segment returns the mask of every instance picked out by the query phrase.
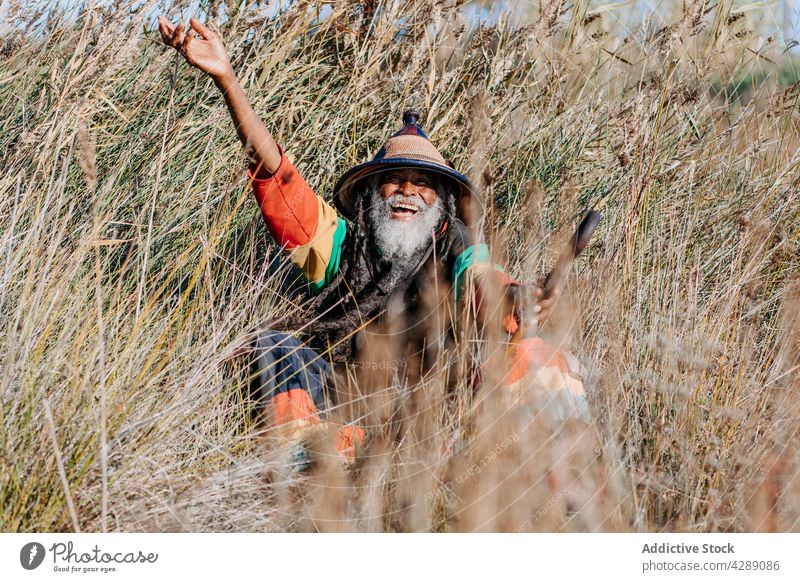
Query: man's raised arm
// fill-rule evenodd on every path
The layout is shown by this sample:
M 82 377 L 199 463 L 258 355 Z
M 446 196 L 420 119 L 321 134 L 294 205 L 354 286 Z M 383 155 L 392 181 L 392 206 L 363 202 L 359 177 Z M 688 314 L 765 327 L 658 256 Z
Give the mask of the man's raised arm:
M 253 109 L 236 77 L 220 37 L 194 18 L 190 19 L 190 31 L 186 33 L 182 23 L 176 27 L 162 16 L 158 20 L 163 42 L 179 51 L 188 63 L 209 75 L 222 92 L 237 132 L 251 159 L 249 170 L 253 192 L 268 230 L 277 244 L 289 252 L 291 261 L 297 265 L 315 290 L 320 290 L 332 280 L 338 271 L 342 247 L 346 232 L 346 223 L 337 216 L 335 209 L 316 194 L 285 156 Z
M 271 174 L 276 172 L 281 162 L 281 153 L 273 138 L 253 109 L 236 77 L 221 39 L 218 35 L 194 18 L 190 18 L 190 30 L 186 32 L 183 22 L 176 27 L 163 16 L 158 17 L 159 29 L 164 43 L 174 48 L 183 55 L 187 62 L 210 76 L 223 94 L 238 135 L 249 154 L 255 168 L 262 169 Z

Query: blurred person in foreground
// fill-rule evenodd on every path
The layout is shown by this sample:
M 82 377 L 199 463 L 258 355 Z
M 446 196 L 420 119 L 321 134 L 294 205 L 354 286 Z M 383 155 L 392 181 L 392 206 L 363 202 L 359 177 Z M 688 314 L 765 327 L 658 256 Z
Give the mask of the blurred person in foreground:
M 483 316 L 493 320 L 509 348 L 502 380 L 509 386 L 531 377 L 546 385 L 561 415 L 584 417 L 587 412 L 580 365 L 574 357 L 536 337 L 520 338 L 519 315 L 509 297 L 520 295 L 520 284 L 491 262 L 487 245 L 475 241 L 473 233 L 460 218 L 481 205 L 481 197 L 469 180 L 444 159 L 427 138 L 414 111 L 404 113 L 402 128 L 387 140 L 374 159 L 347 170 L 333 189 L 333 206 L 314 193 L 277 144 L 252 107 L 236 77 L 220 36 L 193 18 L 189 30 L 160 16 L 158 20 L 163 42 L 179 51 L 187 62 L 210 76 L 222 93 L 237 132 L 250 157 L 248 172 L 254 193 L 271 236 L 302 272 L 311 289 L 312 298 L 303 312 L 276 323 L 283 329 L 260 329 L 254 343 L 254 377 L 273 424 L 289 441 L 303 438 L 304 431 L 330 420 L 326 414 L 337 401 L 337 390 L 331 386 L 334 375 L 331 364 L 360 364 L 359 357 L 378 338 L 392 336 L 404 349 L 403 357 L 419 356 L 423 363 L 434 360 L 455 336 L 452 324 L 430 336 L 432 310 L 422 291 L 443 287 L 452 305 L 463 304 L 467 292 Z M 342 422 L 336 432 L 336 449 L 351 459 L 366 436 L 359 424 Z M 549 316 L 560 289 L 545 293 L 540 287 L 533 292 L 539 321 Z M 489 288 L 499 290 L 500 301 L 489 301 Z M 442 300 L 433 307 L 441 311 Z M 380 324 L 382 332 L 371 333 Z M 301 343 L 299 332 L 308 337 Z

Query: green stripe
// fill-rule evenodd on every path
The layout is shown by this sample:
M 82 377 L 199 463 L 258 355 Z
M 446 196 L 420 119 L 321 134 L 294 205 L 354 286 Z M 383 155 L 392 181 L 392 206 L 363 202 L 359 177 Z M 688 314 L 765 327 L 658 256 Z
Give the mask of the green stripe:
M 347 230 L 346 221 L 338 217 L 337 226 L 333 238 L 331 256 L 326 268 L 324 278 L 317 282 L 311 282 L 312 289 L 316 292 L 319 292 L 327 286 L 333 280 L 337 273 L 340 265 L 342 249 Z
M 460 300 L 465 272 L 472 264 L 490 262 L 490 255 L 488 247 L 484 242 L 476 245 L 468 247 L 456 258 L 453 269 L 454 292 L 456 304 Z

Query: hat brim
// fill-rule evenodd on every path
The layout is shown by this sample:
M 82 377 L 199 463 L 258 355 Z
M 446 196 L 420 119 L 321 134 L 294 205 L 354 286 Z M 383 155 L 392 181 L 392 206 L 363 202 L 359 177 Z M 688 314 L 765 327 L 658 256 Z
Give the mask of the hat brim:
M 337 182 L 334 188 L 333 201 L 338 211 L 347 219 L 353 221 L 355 213 L 359 182 L 372 175 L 389 170 L 407 168 L 421 169 L 432 172 L 452 180 L 460 189 L 457 202 L 469 198 L 477 204 L 482 211 L 483 204 L 482 196 L 466 176 L 452 169 L 442 165 L 422 160 L 407 158 L 390 158 L 392 159 L 373 160 L 354 167 L 345 172 Z

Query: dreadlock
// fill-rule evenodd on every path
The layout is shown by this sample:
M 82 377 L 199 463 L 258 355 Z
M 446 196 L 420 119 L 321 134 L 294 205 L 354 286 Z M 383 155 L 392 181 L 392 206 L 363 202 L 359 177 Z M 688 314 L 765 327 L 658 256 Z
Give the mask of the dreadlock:
M 424 269 L 412 262 L 400 285 L 391 285 L 392 265 L 382 260 L 376 251 L 374 226 L 367 217 L 369 195 L 377 186 L 377 177 L 362 181 L 356 203 L 353 223 L 345 240 L 340 268 L 336 276 L 322 292 L 308 301 L 301 313 L 289 317 L 285 324 L 289 330 L 309 333 L 308 343 L 321 353 L 328 351 L 333 361 L 352 361 L 356 355 L 355 332 L 366 323 L 378 318 L 384 313 L 394 288 L 403 289 L 406 302 L 417 302 L 424 285 Z M 447 221 L 445 231 L 435 238 L 435 249 L 431 252 L 430 246 L 422 251 L 418 260 L 426 263 L 434 256 L 447 264 L 451 262 L 452 248 L 462 247 L 466 228 L 456 216 L 457 185 L 439 178 L 436 187 L 437 196 L 442 198 L 444 209 L 442 221 L 437 228 L 438 233 Z M 307 314 L 315 318 L 310 322 Z

